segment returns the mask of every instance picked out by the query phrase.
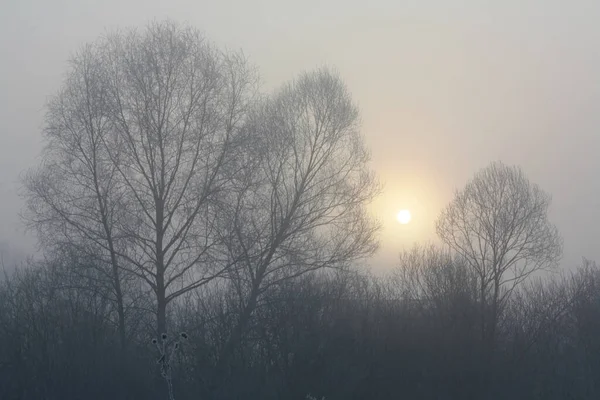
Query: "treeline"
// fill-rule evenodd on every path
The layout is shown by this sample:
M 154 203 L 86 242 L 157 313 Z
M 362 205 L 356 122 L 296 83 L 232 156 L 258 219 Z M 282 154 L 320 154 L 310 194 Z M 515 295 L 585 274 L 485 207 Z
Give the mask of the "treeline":
M 588 262 L 573 275 L 533 281 L 516 291 L 501 315 L 493 364 L 490 370 L 483 358 L 475 278 L 459 259 L 431 260 L 438 250 L 419 249 L 414 252 L 425 263 L 408 273 L 400 268 L 384 279 L 350 272 L 306 275 L 265 295 L 228 366 L 217 397 L 211 387 L 219 351 L 234 328 L 239 309 L 234 286 L 213 287 L 188 295 L 172 312 L 168 321 L 174 333 L 184 332 L 189 336 L 173 359 L 173 390 L 177 399 L 227 398 L 232 399 L 306 399 L 308 394 L 329 400 L 410 398 L 431 399 L 594 399 L 599 395 L 600 367 L 600 268 Z M 128 320 L 127 349 L 121 350 L 113 303 L 106 291 L 69 272 L 74 265 L 48 262 L 35 268 L 23 270 L 3 284 L 0 293 L 0 398 L 5 399 L 165 399 L 167 391 L 157 372 L 157 353 L 148 334 L 154 315 L 140 303 Z
M 0 291 L 0 399 L 250 399 L 529 398 L 590 398 L 597 396 L 596 267 L 589 264 L 573 276 L 536 281 L 543 271 L 555 270 L 562 254 L 562 239 L 547 217 L 551 197 L 527 179 L 521 169 L 496 162 L 476 173 L 440 215 L 435 228 L 446 250 L 426 246 L 401 255 L 397 269 L 385 278 L 369 276 L 361 266 L 377 249 L 378 223 L 371 218 L 365 207 L 380 192 L 360 130 L 358 109 L 339 75 L 325 68 L 304 74 L 272 93 L 260 93 L 258 72 L 240 53 L 219 50 L 194 29 L 168 22 L 107 35 L 74 54 L 61 89 L 48 103 L 41 163 L 27 172 L 23 178 L 24 220 L 37 235 L 45 258 L 4 281 Z

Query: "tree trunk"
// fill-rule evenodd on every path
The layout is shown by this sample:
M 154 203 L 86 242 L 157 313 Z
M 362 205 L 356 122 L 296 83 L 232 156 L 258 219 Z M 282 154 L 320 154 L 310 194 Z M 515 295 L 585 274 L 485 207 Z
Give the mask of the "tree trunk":
M 253 312 L 256 307 L 258 296 L 258 289 L 253 289 L 246 305 L 243 310 L 233 331 L 229 337 L 221 353 L 218 361 L 216 370 L 220 373 L 224 372 L 224 371 L 234 352 L 236 347 L 238 346 L 241 341 L 243 333 L 250 321 Z
M 126 347 L 126 337 L 125 316 L 123 295 L 121 285 L 119 267 L 116 253 L 114 246 L 112 232 L 109 226 L 105 213 L 105 209 L 103 203 L 99 200 L 100 209 L 102 214 L 102 219 L 103 227 L 105 232 L 110 255 L 115 295 L 117 305 L 119 337 L 121 349 L 123 351 Z
M 484 278 L 485 277 L 481 276 L 480 291 L 480 331 L 482 344 L 485 343 L 486 337 L 486 328 L 485 330 L 486 320 L 485 316 L 486 314 L 486 304 L 485 291 Z
M 160 200 L 155 200 L 156 204 L 156 245 L 155 249 L 156 253 L 156 287 L 157 309 L 157 336 L 167 332 L 166 321 L 166 307 L 165 268 L 165 253 L 163 248 L 164 230 L 164 203 Z M 160 194 L 155 194 L 155 199 L 161 199 Z
M 233 331 L 227 340 L 221 352 L 214 370 L 213 380 L 209 389 L 212 398 L 216 399 L 220 398 L 219 391 L 224 385 L 229 375 L 228 367 L 236 348 L 241 342 L 243 334 L 249 323 L 253 312 L 256 307 L 258 296 L 258 288 L 256 285 L 252 290 L 248 301 L 243 309 L 241 314 Z
M 125 350 L 126 346 L 126 337 L 125 318 L 124 303 L 122 291 L 120 281 L 120 276 L 115 254 L 113 249 L 112 240 L 108 242 L 109 244 L 111 255 L 111 259 L 112 269 L 114 281 L 115 295 L 117 304 L 118 322 L 119 337 L 120 341 L 121 350 Z
M 157 277 L 157 287 L 156 291 L 157 303 L 157 308 L 156 312 L 157 318 L 157 335 L 160 335 L 164 333 L 167 333 L 166 328 L 166 298 L 164 284 L 164 280 L 163 276 L 159 274 Z

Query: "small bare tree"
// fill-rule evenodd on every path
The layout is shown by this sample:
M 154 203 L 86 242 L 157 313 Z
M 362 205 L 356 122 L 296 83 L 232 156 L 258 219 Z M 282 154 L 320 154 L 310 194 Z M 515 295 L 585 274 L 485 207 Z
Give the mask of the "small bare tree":
M 374 176 L 368 167 L 369 156 L 358 128 L 358 111 L 340 78 L 327 70 L 319 70 L 301 76 L 269 99 L 258 109 L 245 127 L 246 135 L 245 174 L 237 174 L 236 187 L 223 206 L 229 216 L 221 230 L 230 256 L 237 263 L 230 275 L 239 295 L 239 318 L 221 353 L 217 371 L 224 367 L 239 343 L 263 294 L 276 285 L 304 274 L 326 268 L 345 268 L 354 261 L 373 253 L 377 246 L 375 237 L 378 226 L 368 217 L 365 206 L 377 192 Z
M 462 317 L 470 312 L 471 300 L 475 299 L 477 291 L 477 283 L 474 274 L 462 257 L 455 253 L 430 245 L 416 245 L 410 250 L 401 253 L 397 267 L 391 272 L 390 281 L 394 286 L 395 292 L 407 303 L 417 305 L 423 308 L 435 311 L 437 317 L 448 317 L 457 321 L 461 318 L 453 313 L 460 312 Z
M 479 300 L 481 309 L 481 338 L 489 352 L 493 351 L 497 325 L 500 313 L 514 289 L 535 271 L 551 268 L 557 265 L 562 253 L 562 241 L 555 226 L 550 223 L 547 216 L 551 197 L 528 180 L 520 168 L 508 166 L 496 161 L 475 175 L 462 191 L 456 193 L 454 200 L 444 209 L 436 223 L 437 232 L 443 242 L 463 257 L 478 277 Z

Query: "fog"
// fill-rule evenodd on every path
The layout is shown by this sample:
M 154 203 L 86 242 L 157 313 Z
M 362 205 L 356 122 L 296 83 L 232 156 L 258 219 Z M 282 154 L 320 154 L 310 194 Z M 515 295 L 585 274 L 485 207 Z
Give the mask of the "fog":
M 412 1 L 148 1 L 5 0 L 0 6 L 0 269 L 0 311 L 0 399 L 160 399 L 327 400 L 412 398 L 419 399 L 600 399 L 600 252 L 599 161 L 600 95 L 600 4 L 596 1 Z
M 142 26 L 150 20 L 168 18 L 195 26 L 221 46 L 242 50 L 260 70 L 264 89 L 272 88 L 304 71 L 324 64 L 338 69 L 361 109 L 363 133 L 372 152 L 373 164 L 386 189 L 371 208 L 383 223 L 382 247 L 371 264 L 384 269 L 393 265 L 399 251 L 417 242 L 435 239 L 434 221 L 455 190 L 461 188 L 476 170 L 495 160 L 520 165 L 532 180 L 554 196 L 550 215 L 565 239 L 564 267 L 579 264 L 581 257 L 598 258 L 597 239 L 600 234 L 600 184 L 597 179 L 600 115 L 595 111 L 600 98 L 599 64 L 600 28 L 596 23 L 600 10 L 598 2 L 526 1 L 504 1 L 486 5 L 477 1 L 327 1 L 284 2 L 278 1 L 235 2 L 161 1 L 62 1 L 3 0 L 0 16 L 0 195 L 0 242 L 18 252 L 31 253 L 35 240 L 31 234 L 25 235 L 18 214 L 22 207 L 18 194 L 20 173 L 35 164 L 42 145 L 41 138 L 45 101 L 59 89 L 71 55 L 83 44 L 117 28 Z M 399 226 L 393 216 L 401 208 L 412 208 L 414 221 L 408 226 Z

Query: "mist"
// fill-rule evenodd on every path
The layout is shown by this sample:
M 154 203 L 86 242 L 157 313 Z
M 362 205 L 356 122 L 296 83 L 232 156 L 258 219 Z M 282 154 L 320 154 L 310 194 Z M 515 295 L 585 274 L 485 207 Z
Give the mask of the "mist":
M 487 5 L 474 1 L 372 1 L 241 2 L 141 1 L 8 0 L 0 5 L 0 263 L 0 322 L 9 341 L 0 351 L 0 391 L 1 398 L 90 398 L 89 383 L 99 375 L 111 389 L 97 398 L 272 398 L 325 399 L 410 397 L 487 398 L 594 398 L 598 376 L 595 325 L 600 231 L 600 186 L 597 182 L 600 117 L 594 107 L 600 102 L 599 3 L 590 1 L 508 1 Z M 103 354 L 119 359 L 114 371 Z M 573 372 L 560 379 L 552 374 L 566 370 Z M 408 215 L 400 224 L 396 217 L 401 210 Z M 40 373 L 49 378 L 33 383 Z

